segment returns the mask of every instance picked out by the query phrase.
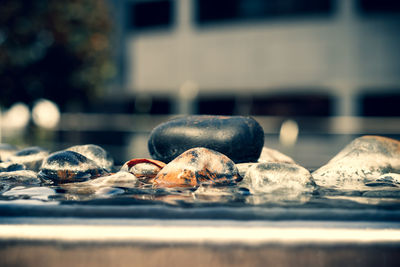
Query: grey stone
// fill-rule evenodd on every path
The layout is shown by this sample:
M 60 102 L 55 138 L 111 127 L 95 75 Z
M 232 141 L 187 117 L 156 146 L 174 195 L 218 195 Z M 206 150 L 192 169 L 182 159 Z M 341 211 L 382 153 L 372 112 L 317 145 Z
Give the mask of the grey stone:
M 272 162 L 268 163 L 258 163 L 249 168 L 245 175 L 243 181 L 238 185 L 247 186 L 253 194 L 269 194 L 271 199 L 288 200 L 298 199 L 300 196 L 314 192 L 315 188 L 315 183 L 309 171 L 301 166 L 289 163 L 275 163 Z
M 0 172 L 8 172 L 15 171 L 24 170 L 26 169 L 25 165 L 17 163 L 11 162 L 12 161 L 7 161 L 5 162 L 0 162 Z
M 43 160 L 49 155 L 49 151 L 43 148 L 35 146 L 36 147 L 31 147 L 25 148 L 16 152 L 10 156 L 8 157 L 7 161 L 10 161 L 14 163 L 17 163 L 25 165 L 27 169 L 35 171 L 38 171 L 40 168 Z
M 89 159 L 81 154 L 76 152 L 67 150 L 68 151 L 62 151 L 56 152 L 50 155 L 44 160 L 41 168 L 39 173 L 39 177 L 57 184 L 59 183 L 78 182 L 99 177 L 108 173 L 107 171 L 99 166 L 93 161 Z
M 91 144 L 88 144 L 84 145 L 79 145 L 71 147 L 65 150 L 73 151 L 81 154 L 93 161 L 99 166 L 104 169 L 110 172 L 113 166 L 114 162 L 113 158 L 111 156 L 106 150 L 101 147 L 97 145 Z
M 396 140 L 384 137 L 376 136 L 364 136 L 355 139 L 326 164 L 312 173 L 314 179 L 317 184 L 321 186 L 334 187 L 344 189 L 360 190 L 365 189 L 366 184 L 373 182 L 385 173 L 400 173 L 400 142 Z

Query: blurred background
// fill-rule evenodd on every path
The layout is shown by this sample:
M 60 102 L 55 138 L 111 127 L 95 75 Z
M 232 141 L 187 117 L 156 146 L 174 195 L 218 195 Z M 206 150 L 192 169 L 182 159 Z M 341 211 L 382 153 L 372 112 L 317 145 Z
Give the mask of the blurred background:
M 111 153 L 118 165 L 134 157 L 148 157 L 147 146 L 148 136 L 153 127 L 177 115 L 190 114 L 205 114 L 253 116 L 263 126 L 266 136 L 265 145 L 284 152 L 306 167 L 315 168 L 325 163 L 353 138 L 365 134 L 378 134 L 400 139 L 400 1 L 393 0 L 115 0 L 0 0 L 0 143 L 9 143 L 21 147 L 37 145 L 53 150 L 62 149 L 72 145 L 90 143 L 101 145 Z

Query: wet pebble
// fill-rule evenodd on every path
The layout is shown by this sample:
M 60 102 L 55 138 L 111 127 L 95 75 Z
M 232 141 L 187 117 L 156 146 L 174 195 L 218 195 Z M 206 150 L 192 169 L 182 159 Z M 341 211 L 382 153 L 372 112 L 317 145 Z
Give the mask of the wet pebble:
M 168 163 L 182 153 L 189 149 L 197 147 L 205 147 L 219 152 L 227 156 L 236 163 L 251 162 L 256 162 L 260 155 L 264 142 L 264 133 L 262 127 L 253 119 L 249 117 L 233 116 L 189 116 L 187 117 L 179 118 L 169 121 L 158 126 L 152 131 L 148 142 L 149 151 L 152 158 Z
M 296 164 L 294 160 L 288 156 L 276 150 L 267 147 L 263 147 L 262 150 L 261 154 L 258 160 L 258 163 L 279 163 L 285 163 Z M 237 169 L 238 167 L 239 174 L 243 177 L 244 177 L 249 168 L 257 164 L 257 163 L 252 162 L 248 162 L 246 163 L 242 163 L 236 164 Z
M 248 186 L 252 193 L 274 193 L 277 197 L 281 197 L 289 199 L 295 198 L 300 195 L 314 192 L 315 188 L 315 184 L 309 171 L 306 169 L 296 164 L 286 163 L 275 163 L 258 163 L 249 168 L 245 175 L 243 180 L 239 185 Z
M 226 156 L 216 151 L 205 148 L 193 148 L 183 153 L 168 164 L 162 169 L 160 171 L 154 180 L 154 187 L 197 187 L 202 184 L 205 185 L 230 185 L 235 184 L 242 179 L 241 178 L 233 161 Z
M 137 177 L 140 181 L 147 183 L 152 181 L 159 172 L 166 164 L 160 161 L 149 159 L 145 159 L 142 158 L 138 159 L 133 159 L 127 162 L 122 166 L 121 171 L 126 171 L 131 173 Z
M 91 160 L 79 153 L 72 151 L 60 151 L 52 154 L 47 157 L 44 161 L 39 173 L 39 177 L 45 179 L 43 180 L 51 181 L 56 184 L 84 181 L 90 179 L 96 178 L 109 173 L 106 170 L 98 166 L 95 162 Z
M 9 156 L 7 160 L 13 162 L 13 163 L 17 163 L 25 165 L 27 169 L 35 171 L 38 171 L 40 168 L 43 160 L 49 155 L 49 151 L 43 148 L 34 146 L 36 147 L 30 147 L 20 150 Z
M 313 177 L 318 185 L 330 187 L 334 187 L 344 189 L 354 189 L 352 190 L 362 189 L 367 184 L 372 183 L 382 175 L 386 173 L 400 173 L 400 142 L 396 140 L 384 137 L 376 136 L 364 136 L 355 139 L 326 164 L 312 173 Z
M 101 147 L 97 145 L 91 144 L 87 144 L 85 145 L 81 145 L 73 146 L 65 150 L 73 151 L 81 154 L 93 161 L 99 166 L 104 169 L 110 172 L 113 166 L 114 162 L 114 161 L 108 152 Z
M 26 169 L 25 165 L 8 161 L 6 162 L 0 162 L 0 172 L 8 172 L 15 171 L 24 170 Z

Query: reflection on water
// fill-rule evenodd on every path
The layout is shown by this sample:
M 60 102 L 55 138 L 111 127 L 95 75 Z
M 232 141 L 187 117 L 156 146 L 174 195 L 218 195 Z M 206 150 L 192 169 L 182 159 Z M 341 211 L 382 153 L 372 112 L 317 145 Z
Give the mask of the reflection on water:
M 112 185 L 103 181 L 95 181 L 103 178 L 90 181 L 53 186 L 42 185 L 20 186 L 11 187 L 0 196 L 0 204 L 4 205 L 21 204 L 36 204 L 76 205 L 113 206 L 117 205 L 149 207 L 153 205 L 158 205 L 171 207 L 186 208 L 194 207 L 198 208 L 213 207 L 256 207 L 269 208 L 274 207 L 308 209 L 319 208 L 352 209 L 374 209 L 391 210 L 400 208 L 400 190 L 396 187 L 381 186 L 373 187 L 366 186 L 361 190 L 341 190 L 319 187 L 314 191 L 296 195 L 295 197 L 284 190 L 267 193 L 253 193 L 247 188 L 243 186 L 223 186 L 217 187 L 201 186 L 197 189 L 189 188 L 152 188 L 151 185 L 140 183 L 128 185 L 123 183 Z

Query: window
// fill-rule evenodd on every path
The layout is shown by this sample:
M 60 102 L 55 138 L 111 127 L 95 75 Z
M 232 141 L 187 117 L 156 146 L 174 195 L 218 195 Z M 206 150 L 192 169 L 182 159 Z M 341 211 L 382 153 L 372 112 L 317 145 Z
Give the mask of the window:
M 360 101 L 362 106 L 362 116 L 400 116 L 400 93 L 389 93 L 387 94 L 366 94 L 360 97 Z
M 198 114 L 219 115 L 233 115 L 235 107 L 235 98 L 233 97 L 215 97 L 211 98 L 199 98 L 197 103 L 198 107 Z
M 277 96 L 259 97 L 254 97 L 251 108 L 251 115 L 286 116 L 331 116 L 332 104 L 330 96 L 320 95 L 275 95 Z
M 129 13 L 130 11 L 129 22 L 129 28 L 136 30 L 143 30 L 159 28 L 168 28 L 172 26 L 173 22 L 173 2 L 169 0 L 163 0 L 161 1 L 135 1 L 130 4 Z
M 363 14 L 379 14 L 396 13 L 400 13 L 400 1 L 398 0 L 358 0 L 357 5 L 359 11 Z
M 332 15 L 334 6 L 333 0 L 271 0 L 267 1 L 263 0 L 220 0 L 216 1 L 212 0 L 196 0 L 196 22 L 201 25 L 204 24 L 228 21 L 239 21 L 259 19 L 270 19 L 284 17 L 312 16 L 317 15 Z

